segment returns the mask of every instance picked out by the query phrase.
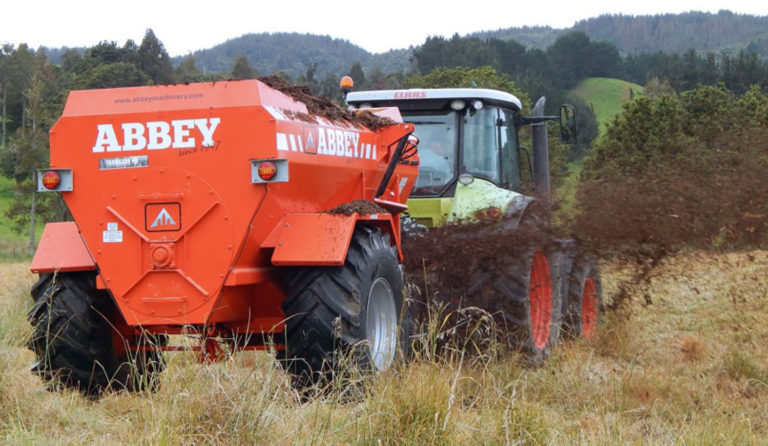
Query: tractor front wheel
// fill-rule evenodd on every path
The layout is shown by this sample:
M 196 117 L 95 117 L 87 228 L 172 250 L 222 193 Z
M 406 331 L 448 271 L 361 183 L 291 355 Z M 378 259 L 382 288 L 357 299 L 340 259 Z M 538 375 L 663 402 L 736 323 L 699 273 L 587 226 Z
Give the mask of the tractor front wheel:
M 561 300 L 558 292 L 560 267 L 554 254 L 541 245 L 531 245 L 521 250 L 514 256 L 502 286 L 497 287 L 504 298 L 505 316 L 513 335 L 513 342 L 525 353 L 532 364 L 542 364 L 548 356 L 559 335 L 561 319 Z
M 526 354 L 528 363 L 535 365 L 543 364 L 548 357 L 552 347 L 558 342 L 562 320 L 562 283 L 565 278 L 565 264 L 567 260 L 560 241 L 551 239 L 546 217 L 541 213 L 533 211 L 523 216 L 518 226 L 512 229 L 506 240 L 508 255 L 503 260 L 504 274 L 495 288 L 501 293 L 506 326 L 511 329 L 513 344 Z

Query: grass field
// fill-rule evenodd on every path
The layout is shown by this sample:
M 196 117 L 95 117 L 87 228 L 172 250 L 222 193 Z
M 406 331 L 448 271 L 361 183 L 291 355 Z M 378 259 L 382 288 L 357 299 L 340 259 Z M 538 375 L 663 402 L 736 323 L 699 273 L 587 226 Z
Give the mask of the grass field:
M 643 87 L 639 85 L 616 79 L 606 78 L 587 78 L 571 91 L 571 93 L 582 99 L 593 107 L 600 127 L 600 132 L 603 133 L 608 122 L 621 111 L 621 107 L 623 103 L 629 101 L 632 93 L 639 94 L 644 91 Z
M 635 94 L 640 94 L 645 90 L 642 86 L 617 79 L 607 78 L 587 78 L 570 92 L 592 106 L 595 112 L 599 127 L 600 134 L 605 133 L 607 124 L 621 111 L 622 105 L 631 99 L 631 91 Z M 555 223 L 562 223 L 562 220 L 572 216 L 576 202 L 576 193 L 582 168 L 580 160 L 568 164 L 568 174 L 555 192 L 555 197 L 560 207 L 559 211 L 555 213 Z
M 768 251 L 723 254 L 687 253 L 664 261 L 647 291 L 651 304 L 639 297 L 622 312 L 607 314 L 596 339 L 562 344 L 543 368 L 522 368 L 514 354 L 479 360 L 415 361 L 402 371 L 382 374 L 373 381 L 365 398 L 351 399 L 333 395 L 301 404 L 285 376 L 266 353 L 244 352 L 222 363 L 197 365 L 191 352 L 168 354 L 169 368 L 161 374 L 161 386 L 156 393 L 140 395 L 117 393 L 92 402 L 75 393 L 47 391 L 41 380 L 28 371 L 34 356 L 25 346 L 28 329 L 25 319 L 30 302 L 27 290 L 34 279 L 26 270 L 26 263 L 0 264 L 0 278 L 4 284 L 0 297 L 0 444 L 449 444 L 762 444 L 768 437 L 768 295 Z M 620 262 L 608 261 L 603 264 L 606 292 L 609 297 L 629 271 Z

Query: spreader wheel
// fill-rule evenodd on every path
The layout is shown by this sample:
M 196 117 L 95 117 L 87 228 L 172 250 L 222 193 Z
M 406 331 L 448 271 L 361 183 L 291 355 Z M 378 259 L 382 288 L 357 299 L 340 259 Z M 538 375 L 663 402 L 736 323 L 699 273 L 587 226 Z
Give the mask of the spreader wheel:
M 115 330 L 116 309 L 108 292 L 95 288 L 95 276 L 93 272 L 78 272 L 53 274 L 44 273 L 32 288 L 33 306 L 28 315 L 28 320 L 34 328 L 28 347 L 36 353 L 37 361 L 33 370 L 56 388 L 74 388 L 93 398 L 108 389 L 125 389 L 130 390 L 153 389 L 155 385 L 154 373 L 162 370 L 162 360 L 158 351 L 139 351 L 134 357 L 125 351 L 132 349 L 132 340 L 125 346 L 125 341 Z
M 355 369 L 364 372 L 385 370 L 393 366 L 399 358 L 408 356 L 410 324 L 401 318 L 404 283 L 395 248 L 389 244 L 389 236 L 377 228 L 363 226 L 356 228 L 344 265 L 337 267 L 304 267 L 287 273 L 287 296 L 282 305 L 286 318 L 286 347 L 282 363 L 292 375 L 294 385 L 301 390 L 316 384 L 323 386 Z

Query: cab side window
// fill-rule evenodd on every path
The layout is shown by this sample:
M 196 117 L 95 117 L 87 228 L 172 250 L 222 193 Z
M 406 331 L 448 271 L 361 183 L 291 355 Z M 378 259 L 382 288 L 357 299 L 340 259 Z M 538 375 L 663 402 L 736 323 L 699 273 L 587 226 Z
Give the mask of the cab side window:
M 474 175 L 491 180 L 496 183 L 500 183 L 499 166 L 499 150 L 496 121 L 499 111 L 493 107 L 486 107 L 479 110 L 470 110 L 465 114 L 463 161 L 463 170 Z
M 520 191 L 521 187 L 521 182 L 517 128 L 515 124 L 515 113 L 509 110 L 499 110 L 500 119 L 499 122 L 499 142 L 501 153 L 501 185 L 506 188 L 511 190 Z

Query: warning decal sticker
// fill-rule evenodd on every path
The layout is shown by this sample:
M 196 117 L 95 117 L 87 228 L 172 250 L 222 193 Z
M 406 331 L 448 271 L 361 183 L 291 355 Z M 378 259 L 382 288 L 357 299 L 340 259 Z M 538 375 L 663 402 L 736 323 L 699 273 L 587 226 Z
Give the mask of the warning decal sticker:
M 103 243 L 123 243 L 123 232 L 118 229 L 118 222 L 107 222 L 107 230 L 103 231 Z

